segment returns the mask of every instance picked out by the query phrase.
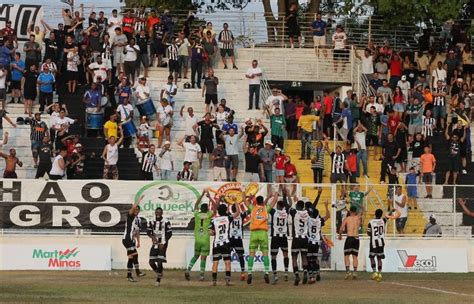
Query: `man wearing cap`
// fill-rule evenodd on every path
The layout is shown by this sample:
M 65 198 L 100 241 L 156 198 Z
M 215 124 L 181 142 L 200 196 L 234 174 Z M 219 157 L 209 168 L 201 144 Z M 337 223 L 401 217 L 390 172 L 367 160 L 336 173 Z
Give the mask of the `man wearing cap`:
M 161 180 L 168 180 L 172 171 L 174 170 L 174 155 L 172 152 L 170 147 L 171 145 L 170 141 L 165 141 L 161 150 L 158 156 L 159 168 Z
M 84 171 L 84 164 L 86 157 L 82 144 L 78 143 L 76 143 L 74 147 L 75 148 L 70 159 L 70 164 L 68 165 L 69 169 L 72 174 L 72 179 L 83 179 L 85 178 Z M 68 178 L 70 178 L 69 175 Z
M 423 234 L 424 237 L 441 237 L 442 235 L 442 229 L 440 225 L 438 224 L 437 223 L 435 215 L 431 214 L 429 218 L 429 223 L 427 223 L 424 229 Z
M 263 178 L 261 178 L 261 182 L 273 183 L 273 171 L 272 167 L 275 160 L 275 153 L 273 148 L 273 144 L 272 142 L 267 140 L 265 143 L 264 148 L 260 149 L 258 153 L 263 164 L 263 168 L 264 174 Z
M 270 115 L 274 114 L 274 109 L 279 107 L 280 111 L 280 113 L 283 108 L 283 102 L 289 99 L 288 98 L 288 97 L 282 93 L 282 91 L 276 88 L 272 88 L 272 95 L 269 96 L 265 102 L 264 107 L 264 115 L 266 114 L 270 116 Z
M 402 92 L 404 96 L 404 100 L 407 101 L 411 94 L 410 95 L 410 91 L 411 87 L 410 82 L 407 81 L 407 77 L 406 75 L 402 75 L 400 80 L 398 81 L 397 86 L 400 87 L 401 91 Z

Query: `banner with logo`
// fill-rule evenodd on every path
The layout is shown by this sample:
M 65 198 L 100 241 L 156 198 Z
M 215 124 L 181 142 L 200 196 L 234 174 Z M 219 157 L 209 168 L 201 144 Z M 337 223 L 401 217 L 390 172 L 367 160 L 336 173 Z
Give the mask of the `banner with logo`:
M 81 181 L 9 180 L 1 180 L 0 185 L 0 229 L 17 228 L 40 229 L 90 229 L 94 231 L 123 231 L 127 213 L 133 203 L 143 196 L 140 206 L 141 210 L 139 216 L 145 220 L 151 219 L 157 206 L 164 210 L 164 216 L 169 219 L 174 229 L 191 229 L 196 202 L 204 189 L 209 193 L 202 198 L 201 203 L 224 201 L 230 204 L 237 204 L 245 211 L 244 196 L 255 195 L 261 195 L 265 196 L 273 185 L 252 183 L 243 184 L 236 182 L 221 183 L 217 182 L 135 181 L 91 181 L 87 180 Z
M 386 248 L 385 251 L 386 258 L 383 262 L 383 272 L 394 272 L 417 273 L 423 272 L 427 273 L 434 272 L 447 273 L 462 272 L 468 272 L 467 250 L 463 248 Z M 367 256 L 366 261 L 367 271 L 372 271 L 371 269 L 369 257 Z
M 11 27 L 16 30 L 16 34 L 19 41 L 25 41 L 29 39 L 28 25 L 33 24 L 41 27 L 40 21 L 43 17 L 43 9 L 41 5 L 25 4 L 0 4 L 0 29 L 5 28 L 7 20 L 12 22 Z
M 27 245 L 10 245 L 0 245 L 0 269 L 5 270 L 111 270 L 111 246 L 93 245 L 56 244 L 54 245 L 49 244 Z

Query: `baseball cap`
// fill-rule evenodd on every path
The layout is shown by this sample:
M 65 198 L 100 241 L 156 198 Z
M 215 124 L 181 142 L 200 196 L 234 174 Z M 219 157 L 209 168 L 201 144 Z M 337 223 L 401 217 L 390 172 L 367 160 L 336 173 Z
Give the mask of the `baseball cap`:
M 433 214 L 431 214 L 429 218 L 432 219 L 436 220 L 436 216 Z
M 273 143 L 271 141 L 267 140 L 266 142 L 265 140 L 265 145 L 268 145 L 266 144 L 273 146 Z
M 75 148 L 83 147 L 82 144 L 78 143 L 75 145 Z
M 166 141 L 165 140 L 164 145 L 170 145 L 171 144 L 170 141 Z
M 406 80 L 407 79 L 406 75 L 403 75 L 401 78 L 401 80 Z
M 141 76 L 140 74 L 138 78 L 141 79 L 146 79 L 146 77 L 142 74 Z

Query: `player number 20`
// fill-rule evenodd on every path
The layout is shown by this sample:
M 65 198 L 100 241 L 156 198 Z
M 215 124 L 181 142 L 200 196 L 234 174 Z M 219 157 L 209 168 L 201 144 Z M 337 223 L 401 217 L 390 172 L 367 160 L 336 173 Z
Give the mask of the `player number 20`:
M 374 228 L 374 236 L 380 236 L 384 234 L 384 227 L 382 226 L 377 226 L 375 227 Z

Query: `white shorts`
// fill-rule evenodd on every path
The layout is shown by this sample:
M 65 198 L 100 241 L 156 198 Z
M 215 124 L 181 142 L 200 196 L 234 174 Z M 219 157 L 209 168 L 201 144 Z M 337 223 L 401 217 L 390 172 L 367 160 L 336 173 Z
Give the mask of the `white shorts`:
M 118 52 L 114 52 L 114 61 L 115 65 L 119 64 L 123 64 L 124 62 L 125 55 L 120 51 L 116 51 Z
M 214 167 L 213 170 L 213 177 L 214 181 L 225 181 L 226 179 L 226 171 L 225 167 Z
M 326 44 L 326 37 L 324 36 L 313 36 L 314 45 L 315 47 L 318 46 L 325 46 Z
M 245 181 L 248 182 L 260 182 L 260 178 L 259 174 L 255 173 L 246 172 L 245 175 Z

